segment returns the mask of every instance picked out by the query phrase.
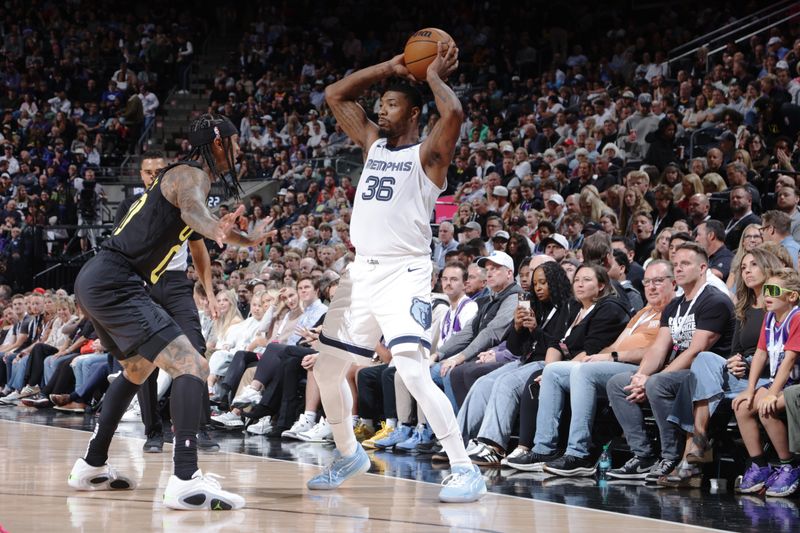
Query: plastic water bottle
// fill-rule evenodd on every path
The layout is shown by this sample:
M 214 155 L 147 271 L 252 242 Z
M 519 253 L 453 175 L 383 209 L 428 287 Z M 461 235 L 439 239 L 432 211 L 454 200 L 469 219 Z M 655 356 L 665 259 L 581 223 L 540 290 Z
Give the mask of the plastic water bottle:
M 607 473 L 611 467 L 611 459 L 609 451 L 609 443 L 603 446 L 603 451 L 599 459 L 598 465 L 599 481 L 607 481 Z

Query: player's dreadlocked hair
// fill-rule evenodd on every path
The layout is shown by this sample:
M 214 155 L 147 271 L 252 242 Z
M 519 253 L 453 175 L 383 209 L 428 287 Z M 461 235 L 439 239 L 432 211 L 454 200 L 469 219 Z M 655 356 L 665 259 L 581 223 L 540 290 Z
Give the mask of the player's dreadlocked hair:
M 194 160 L 202 159 L 208 166 L 213 176 L 222 183 L 228 195 L 238 199 L 241 189 L 236 176 L 235 163 L 231 141 L 231 137 L 238 133 L 236 128 L 228 118 L 222 115 L 208 113 L 202 115 L 190 124 L 188 138 L 192 148 L 185 159 Z M 211 148 L 213 141 L 217 138 L 221 138 L 229 170 L 225 172 L 218 170 Z

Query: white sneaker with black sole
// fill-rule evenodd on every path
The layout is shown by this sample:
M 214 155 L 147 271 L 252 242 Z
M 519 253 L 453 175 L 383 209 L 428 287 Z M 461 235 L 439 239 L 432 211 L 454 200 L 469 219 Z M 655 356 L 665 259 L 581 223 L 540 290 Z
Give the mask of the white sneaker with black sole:
M 282 432 L 281 437 L 285 439 L 291 439 L 298 440 L 298 434 L 309 430 L 313 428 L 315 424 L 313 421 L 304 414 L 301 414 L 296 422 L 295 422 L 290 429 Z
M 320 443 L 329 442 L 333 439 L 332 429 L 323 416 L 318 423 L 310 429 L 304 432 L 297 433 L 297 439 L 307 442 L 314 443 L 312 442 Z
M 131 490 L 136 488 L 136 482 L 131 478 L 118 472 L 107 464 L 99 467 L 90 466 L 83 458 L 76 459 L 76 461 L 69 475 L 68 482 L 69 486 L 77 490 L 84 491 L 113 490 Z
M 164 505 L 169 508 L 179 510 L 234 510 L 243 508 L 245 504 L 245 499 L 234 493 L 223 490 L 218 480 L 220 477 L 213 474 L 204 474 L 198 469 L 190 480 L 182 480 L 174 475 L 170 476 L 163 498 Z

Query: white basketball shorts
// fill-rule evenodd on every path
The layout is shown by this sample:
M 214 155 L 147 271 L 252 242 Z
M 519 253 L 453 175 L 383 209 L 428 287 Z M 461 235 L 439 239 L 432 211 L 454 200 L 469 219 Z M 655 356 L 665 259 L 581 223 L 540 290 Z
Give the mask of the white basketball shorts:
M 383 337 L 383 341 L 393 354 L 415 350 L 421 345 L 427 355 L 430 348 L 431 306 L 431 283 L 432 267 L 429 257 L 366 257 L 356 256 L 343 275 L 327 313 L 319 340 L 325 352 L 358 361 L 354 356 L 372 357 L 379 340 Z

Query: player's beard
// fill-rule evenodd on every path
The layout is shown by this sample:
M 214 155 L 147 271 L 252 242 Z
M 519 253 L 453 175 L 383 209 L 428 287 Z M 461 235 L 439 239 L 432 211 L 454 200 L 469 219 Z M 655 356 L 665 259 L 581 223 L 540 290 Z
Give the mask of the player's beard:
M 391 132 L 389 129 L 385 128 L 379 128 L 378 133 L 380 138 L 388 138 L 391 136 Z

